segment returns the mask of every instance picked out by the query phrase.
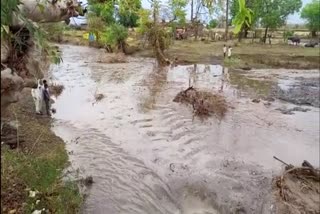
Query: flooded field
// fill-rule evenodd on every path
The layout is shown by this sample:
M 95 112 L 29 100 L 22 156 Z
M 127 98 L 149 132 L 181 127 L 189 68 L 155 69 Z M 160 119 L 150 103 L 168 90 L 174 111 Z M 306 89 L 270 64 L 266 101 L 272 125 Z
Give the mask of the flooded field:
M 144 58 L 128 58 L 128 63 L 114 64 L 99 63 L 106 53 L 89 48 L 65 45 L 61 47 L 64 62 L 58 66 L 53 66 L 51 70 L 53 81 L 63 84 L 66 89 L 53 105 L 57 110 L 53 129 L 58 136 L 65 140 L 73 169 L 80 169 L 80 176 L 93 176 L 94 183 L 88 190 L 88 195 L 83 209 L 84 213 L 148 213 L 200 214 L 219 213 L 271 213 L 274 208 L 271 196 L 271 178 L 281 170 L 282 165 L 272 157 L 276 156 L 291 164 L 300 165 L 304 159 L 315 165 L 319 166 L 319 93 L 319 71 L 271 70 L 253 70 L 249 71 L 229 70 L 219 65 L 191 65 L 171 67 L 160 71 L 154 69 L 154 60 Z M 174 97 L 189 86 L 221 94 L 226 98 L 229 108 L 223 120 L 211 117 L 204 120 L 194 117 L 192 107 L 173 102 Z M 102 94 L 101 99 L 96 100 L 97 94 Z

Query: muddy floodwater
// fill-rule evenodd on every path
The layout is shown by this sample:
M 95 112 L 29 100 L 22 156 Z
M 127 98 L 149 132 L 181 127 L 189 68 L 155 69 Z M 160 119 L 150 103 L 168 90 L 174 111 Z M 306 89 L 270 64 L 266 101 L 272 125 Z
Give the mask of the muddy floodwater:
M 92 176 L 94 181 L 88 192 L 82 213 L 102 214 L 115 213 L 163 214 L 270 213 L 274 208 L 271 196 L 271 180 L 283 166 L 272 157 L 275 156 L 291 164 L 300 165 L 304 159 L 315 165 L 319 164 L 319 95 L 313 91 L 319 90 L 319 71 L 271 70 L 232 71 L 219 65 L 191 65 L 170 67 L 161 71 L 154 70 L 154 60 L 143 58 L 128 58 L 128 63 L 114 64 L 99 63 L 106 54 L 99 50 L 86 47 L 64 45 L 60 48 L 63 53 L 63 63 L 50 69 L 53 81 L 64 85 L 65 89 L 53 105 L 57 109 L 53 129 L 56 134 L 65 140 L 73 168 L 78 170 L 81 177 Z M 190 106 L 172 102 L 176 94 L 190 86 L 222 94 L 230 105 L 225 117 L 221 121 L 213 117 L 203 120 L 194 117 Z M 95 98 L 97 94 L 103 94 L 103 98 L 97 102 Z M 301 91 L 300 95 L 292 95 L 293 91 Z M 303 84 L 309 81 L 313 84 Z

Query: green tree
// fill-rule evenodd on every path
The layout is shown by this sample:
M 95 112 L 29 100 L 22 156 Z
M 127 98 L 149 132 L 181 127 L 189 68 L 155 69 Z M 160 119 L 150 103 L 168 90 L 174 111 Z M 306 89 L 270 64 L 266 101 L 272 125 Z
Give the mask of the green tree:
M 186 0 L 170 0 L 169 3 L 170 10 L 172 14 L 172 18 L 171 21 L 176 21 L 179 23 L 177 24 L 184 25 L 186 22 L 186 11 L 185 9 L 187 5 L 188 1 Z
M 109 24 L 114 23 L 115 21 L 114 13 L 115 11 L 115 6 L 113 1 L 103 0 L 89 0 L 89 20 L 93 17 L 99 17 L 104 23 Z
M 137 25 L 138 16 L 138 12 L 141 7 L 141 0 L 89 0 L 89 6 L 88 25 L 91 32 L 95 33 L 97 40 L 98 44 L 102 45 L 106 45 L 109 47 L 116 44 L 119 50 L 126 52 L 126 44 L 125 42 L 128 35 L 127 29 L 124 27 L 133 27 Z
M 208 27 L 209 29 L 216 28 L 218 24 L 218 20 L 217 19 L 213 19 L 209 21 Z
M 246 7 L 246 1 L 244 0 L 238 0 L 239 4 L 239 9 L 236 15 L 233 20 L 233 24 L 235 25 L 234 32 L 236 34 L 238 34 L 244 28 L 250 28 L 252 21 L 252 15 L 253 13 L 251 9 Z M 241 38 L 240 36 L 239 38 Z
M 317 31 L 320 31 L 320 1 L 318 0 L 313 0 L 312 2 L 306 5 L 305 6 L 302 10 L 301 14 L 301 18 L 306 19 L 307 21 L 307 25 L 309 29 L 312 33 L 312 36 L 315 37 Z
M 247 8 L 248 8 L 252 11 L 251 16 L 251 26 L 249 26 L 245 25 L 242 29 L 243 32 L 240 32 L 240 37 L 243 33 L 245 39 L 246 37 L 247 39 L 248 30 L 249 30 L 257 25 L 258 20 L 259 22 L 259 17 L 261 13 L 261 5 L 263 0 L 245 0 L 245 4 Z M 231 3 L 230 10 L 231 20 L 234 20 L 239 10 L 239 1 L 237 0 L 232 0 Z
M 110 46 L 116 46 L 117 50 L 126 53 L 126 40 L 128 36 L 128 30 L 122 25 L 115 23 L 111 25 L 110 25 L 102 35 L 102 39 L 104 42 L 106 44 Z
M 138 13 L 139 15 L 138 24 L 139 28 L 138 26 L 138 32 L 142 35 L 146 34 L 148 31 L 149 26 L 151 26 L 152 22 L 150 18 L 151 14 L 151 10 L 145 9 L 140 9 Z
M 141 1 L 139 0 L 133 0 L 121 1 L 119 0 L 118 5 L 119 3 L 119 11 L 118 15 L 119 21 L 120 24 L 126 27 L 136 27 L 138 23 L 137 22 L 139 18 L 138 13 L 141 8 Z
M 262 26 L 265 27 L 264 42 L 266 42 L 267 32 L 268 34 L 268 29 L 275 29 L 284 25 L 286 20 L 289 15 L 299 11 L 300 7 L 301 8 L 302 4 L 301 0 L 266 0 L 262 1 L 260 13 L 261 21 Z
M 138 22 L 139 16 L 135 13 L 123 13 L 119 14 L 119 23 L 124 26 L 127 27 L 136 27 L 138 26 Z

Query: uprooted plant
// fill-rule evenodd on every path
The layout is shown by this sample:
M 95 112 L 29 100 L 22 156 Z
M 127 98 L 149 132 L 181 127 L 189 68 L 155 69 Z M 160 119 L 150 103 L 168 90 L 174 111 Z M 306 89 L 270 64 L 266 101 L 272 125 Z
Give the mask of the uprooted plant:
M 177 94 L 173 101 L 176 102 L 192 105 L 194 112 L 195 115 L 202 117 L 210 116 L 211 115 L 215 115 L 217 118 L 222 119 L 227 111 L 228 106 L 226 101 L 224 97 L 221 95 L 206 91 L 199 91 L 192 87 L 187 88 L 187 89 L 182 91 Z
M 55 96 L 56 97 L 58 97 L 62 93 L 64 89 L 64 85 L 58 84 L 53 84 L 50 86 L 50 90 L 51 94 Z
M 304 161 L 300 167 L 286 164 L 285 170 L 281 175 L 276 177 L 273 182 L 273 188 L 276 199 L 276 205 L 277 209 L 276 211 L 280 210 L 284 213 L 292 213 L 294 212 L 301 213 L 305 211 L 307 206 L 310 213 L 319 213 L 320 211 L 319 202 L 320 204 L 320 170 L 311 165 L 308 161 Z M 273 157 L 283 163 L 284 162 L 275 157 Z

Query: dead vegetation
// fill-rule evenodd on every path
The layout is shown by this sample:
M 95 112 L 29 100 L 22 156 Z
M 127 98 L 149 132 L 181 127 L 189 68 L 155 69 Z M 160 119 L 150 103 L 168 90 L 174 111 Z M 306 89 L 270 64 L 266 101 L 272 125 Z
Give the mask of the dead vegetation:
M 218 94 L 213 94 L 212 92 L 204 91 L 199 91 L 192 87 L 190 87 L 185 90 L 182 91 L 177 94 L 173 101 L 176 102 L 192 105 L 195 116 L 206 117 L 211 115 L 215 115 L 217 118 L 222 119 L 227 111 L 228 106 L 226 101 L 224 97 Z
M 273 194 L 275 195 L 276 203 L 276 213 L 320 213 L 320 170 L 313 167 L 308 161 L 304 161 L 301 167 L 296 167 L 292 165 L 287 165 L 285 170 L 281 176 L 276 177 L 273 181 Z
M 98 102 L 100 101 L 105 97 L 104 94 L 98 93 L 100 94 L 95 94 L 95 95 L 94 98 L 95 96 L 95 101 Z
M 55 96 L 56 97 L 60 96 L 64 89 L 64 85 L 58 84 L 53 84 L 50 86 L 50 90 L 51 94 Z

